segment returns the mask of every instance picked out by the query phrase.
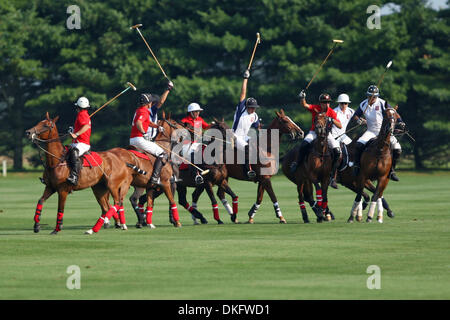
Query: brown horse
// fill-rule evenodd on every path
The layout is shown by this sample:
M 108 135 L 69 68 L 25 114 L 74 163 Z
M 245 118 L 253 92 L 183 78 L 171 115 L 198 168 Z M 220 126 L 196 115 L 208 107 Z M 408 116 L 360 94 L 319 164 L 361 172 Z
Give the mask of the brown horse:
M 389 181 L 389 175 L 392 164 L 392 153 L 390 147 L 390 138 L 394 131 L 396 120 L 400 117 L 394 108 L 387 108 L 383 113 L 383 122 L 379 133 L 377 137 L 369 142 L 361 156 L 361 168 L 356 180 L 356 189 L 357 195 L 351 210 L 350 217 L 348 221 L 352 222 L 359 210 L 363 190 L 367 180 L 377 180 L 377 185 L 372 197 L 366 222 L 371 222 L 374 214 L 375 208 L 378 202 L 378 212 L 377 219 L 381 224 L 383 220 L 383 210 L 381 197 Z
M 272 134 L 277 134 L 279 139 L 284 134 L 288 134 L 293 140 L 299 137 L 303 137 L 304 133 L 298 125 L 294 122 L 285 114 L 282 108 L 280 112 L 276 111 L 276 116 L 267 129 L 267 141 L 266 150 L 262 150 L 260 141 L 257 145 L 256 150 L 259 150 L 259 154 L 263 156 L 265 161 L 263 163 L 259 156 L 256 164 L 252 165 L 253 170 L 257 173 L 255 179 L 251 180 L 245 175 L 243 168 L 243 164 L 238 164 L 236 147 L 234 150 L 234 162 L 226 164 L 227 171 L 229 177 L 240 180 L 256 182 L 258 183 L 257 192 L 257 197 L 256 201 L 248 213 L 249 218 L 248 223 L 254 223 L 254 217 L 262 202 L 264 191 L 267 191 L 273 203 L 276 216 L 279 219 L 280 223 L 287 223 L 283 216 L 271 183 L 271 177 L 278 171 L 278 165 L 277 161 L 278 155 L 274 153 L 273 154 L 271 140 Z
M 220 186 L 219 190 L 224 190 L 233 197 L 233 204 L 237 203 L 237 197 L 228 185 L 226 166 L 223 164 L 211 163 L 213 164 L 199 164 L 196 166 L 209 172 L 202 176 L 203 180 L 199 186 L 194 173 L 198 170 L 191 165 L 184 170 L 180 170 L 177 164 L 173 164 L 173 168 L 176 178 L 176 186 L 172 188 L 177 190 L 179 204 L 191 213 L 195 224 L 198 218 L 202 224 L 208 223 L 203 214 L 198 211 L 196 207 L 196 203 L 198 199 L 193 201 L 192 205 L 187 201 L 186 196 L 188 187 L 192 187 L 196 188 L 196 192 L 200 193 L 204 190 L 206 190 L 211 201 L 214 218 L 218 224 L 224 224 L 220 218 L 217 202 L 213 192 L 213 185 Z M 237 210 L 235 205 L 231 208 L 221 191 L 218 195 L 229 214 L 230 218 L 233 223 L 238 223 L 236 218 Z M 137 189 L 130 199 L 133 206 L 137 208 L 142 207 L 147 200 L 146 196 L 139 197 L 143 190 Z M 219 124 L 213 124 L 211 128 L 221 131 L 221 137 L 226 137 L 225 130 Z M 160 194 L 154 193 L 154 199 Z M 227 142 L 221 139 L 224 145 Z M 216 120 L 216 123 L 220 121 Z M 211 141 L 214 141 L 214 137 Z
M 58 209 L 56 226 L 54 230 L 51 234 L 56 234 L 62 230 L 64 210 L 66 199 L 69 193 L 91 187 L 98 202 L 102 209 L 102 213 L 111 212 L 120 212 L 123 218 L 123 199 L 127 192 L 131 181 L 131 169 L 126 167 L 124 163 L 118 159 L 116 155 L 107 151 L 98 153 L 102 160 L 101 165 L 90 168 L 88 167 L 83 167 L 80 172 L 80 177 L 76 187 L 66 182 L 70 170 L 65 159 L 66 153 L 65 149 L 62 144 L 56 125 L 58 117 L 51 120 L 47 111 L 46 118 L 30 129 L 26 130 L 27 135 L 40 149 L 46 153 L 46 160 L 44 164 L 45 169 L 42 180 L 46 186 L 44 192 L 37 205 L 34 218 L 34 233 L 40 232 L 40 218 L 44 202 L 54 193 L 58 192 Z M 110 208 L 109 204 L 104 202 L 104 196 L 109 193 L 111 194 L 114 200 L 114 205 Z M 123 229 L 127 228 L 123 223 Z M 44 144 L 44 148 L 39 144 Z
M 150 178 L 153 171 L 153 165 L 156 159 L 153 155 L 146 153 L 149 158 L 149 160 L 136 156 L 132 151 L 121 148 L 116 148 L 109 150 L 116 155 L 129 167 L 135 168 L 132 177 L 131 185 L 136 188 L 135 193 L 142 194 L 145 190 L 147 193 L 146 224 L 151 228 L 155 228 L 152 222 L 153 208 L 153 193 L 160 191 L 164 192 L 169 202 L 169 217 L 171 222 L 176 227 L 182 227 L 179 220 L 178 209 L 173 195 L 173 191 L 171 187 L 173 180 L 173 170 L 170 161 L 167 161 L 162 168 L 160 176 L 160 182 L 159 186 L 155 188 L 149 184 Z M 172 134 L 174 130 L 183 128 L 175 121 L 170 119 L 170 116 L 166 119 L 164 111 L 162 117 L 158 122 L 158 125 L 163 127 L 164 131 L 158 133 L 155 138 L 155 142 L 168 153 L 170 153 L 172 142 Z M 139 215 L 139 224 L 143 224 L 142 220 L 143 216 Z M 143 170 L 145 174 L 141 174 Z
M 297 185 L 298 198 L 304 222 L 309 223 L 304 203 L 305 199 L 310 203 L 317 217 L 317 222 L 321 222 L 325 219 L 323 214 L 327 212 L 328 202 L 327 195 L 332 163 L 332 155 L 329 149 L 327 139 L 330 128 L 327 123 L 327 118 L 325 113 L 319 113 L 315 119 L 315 132 L 317 137 L 312 143 L 311 150 L 297 169 L 294 174 L 290 170 L 289 164 L 295 159 L 298 147 L 290 151 L 283 159 L 283 173 L 292 181 Z M 317 201 L 314 203 L 313 192 L 311 184 L 315 186 Z M 327 220 L 331 220 L 331 213 L 328 212 L 327 215 Z

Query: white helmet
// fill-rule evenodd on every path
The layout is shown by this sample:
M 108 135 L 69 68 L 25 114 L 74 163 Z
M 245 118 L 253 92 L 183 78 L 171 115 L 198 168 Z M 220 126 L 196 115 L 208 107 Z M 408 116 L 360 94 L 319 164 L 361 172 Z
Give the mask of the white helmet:
M 351 103 L 351 102 L 348 95 L 343 93 L 338 96 L 337 102 L 340 103 Z
M 77 106 L 83 109 L 88 108 L 90 107 L 89 102 L 89 100 L 85 97 L 80 97 L 75 104 Z
M 188 112 L 199 111 L 203 111 L 203 110 L 198 103 L 190 103 L 188 106 L 187 112 L 188 110 Z

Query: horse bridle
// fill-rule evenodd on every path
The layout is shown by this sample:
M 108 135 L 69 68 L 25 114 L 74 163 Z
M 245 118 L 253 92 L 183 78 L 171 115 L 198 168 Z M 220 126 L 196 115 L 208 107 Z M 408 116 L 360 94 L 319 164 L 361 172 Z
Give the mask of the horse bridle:
M 61 162 L 64 160 L 64 154 L 60 157 L 59 157 L 48 151 L 39 144 L 39 142 L 43 143 L 47 143 L 47 144 L 52 142 L 59 141 L 63 138 L 70 134 L 67 133 L 57 137 L 58 138 L 48 139 L 41 139 L 37 137 L 48 131 L 52 131 L 55 126 L 55 122 L 54 122 L 50 120 L 46 120 L 51 123 L 51 127 L 46 124 L 43 125 L 44 128 L 38 132 L 35 127 L 33 127 L 34 131 L 35 132 L 30 132 L 31 134 L 31 139 L 34 144 L 41 150 L 57 159 Z

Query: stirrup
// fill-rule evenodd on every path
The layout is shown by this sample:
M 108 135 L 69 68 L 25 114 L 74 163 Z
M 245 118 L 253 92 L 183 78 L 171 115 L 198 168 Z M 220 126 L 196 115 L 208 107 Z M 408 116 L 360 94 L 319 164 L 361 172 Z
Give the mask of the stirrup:
M 247 177 L 250 179 L 254 179 L 256 176 L 256 172 L 253 170 L 249 170 L 247 173 Z
M 78 177 L 73 175 L 69 175 L 69 176 L 66 180 L 68 183 L 74 186 L 76 186 L 78 183 Z
M 330 186 L 335 189 L 338 189 L 338 186 L 335 179 L 333 178 L 331 178 L 330 182 Z
M 200 185 L 204 183 L 204 181 L 203 177 L 199 174 L 198 173 L 195 177 L 195 181 L 196 185 Z

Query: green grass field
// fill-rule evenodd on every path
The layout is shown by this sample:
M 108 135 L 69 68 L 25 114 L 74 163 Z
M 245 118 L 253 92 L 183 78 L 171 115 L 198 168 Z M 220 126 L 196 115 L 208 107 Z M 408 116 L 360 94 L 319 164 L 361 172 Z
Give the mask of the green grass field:
M 206 193 L 202 197 L 198 207 L 211 223 L 194 226 L 189 214 L 183 208 L 179 208 L 183 228 L 174 228 L 168 221 L 167 199 L 160 198 L 154 210 L 155 230 L 134 228 L 136 217 L 127 200 L 125 211 L 129 230 L 105 229 L 92 236 L 84 235 L 84 231 L 92 227 L 100 214 L 100 210 L 90 189 L 70 195 L 66 204 L 63 232 L 55 236 L 48 235 L 55 227 L 57 199 L 55 194 L 45 203 L 41 219 L 42 229 L 38 235 L 33 233 L 33 217 L 36 204 L 43 190 L 37 173 L 16 173 L 0 179 L 0 299 L 297 299 L 450 299 L 450 172 L 420 173 L 399 172 L 400 182 L 389 184 L 385 196 L 397 216 L 393 219 L 385 218 L 383 223 L 346 223 L 355 194 L 340 186 L 339 190 L 330 190 L 329 204 L 336 217 L 335 221 L 317 224 L 313 212 L 308 208 L 311 224 L 302 224 L 294 185 L 282 176 L 274 178 L 273 185 L 288 225 L 280 225 L 275 217 L 272 205 L 266 193 L 262 205 L 255 218 L 256 224 L 232 224 L 224 208 L 220 205 L 220 213 L 225 225 L 217 225 L 213 219 L 211 207 Z M 255 200 L 256 184 L 231 180 L 231 185 L 240 198 L 238 216 L 241 222 L 246 222 L 248 210 Z M 67 268 L 72 264 L 81 268 L 81 290 L 66 289 Z M 370 275 L 366 271 L 371 264 L 381 268 L 381 289 L 368 290 L 366 283 Z

